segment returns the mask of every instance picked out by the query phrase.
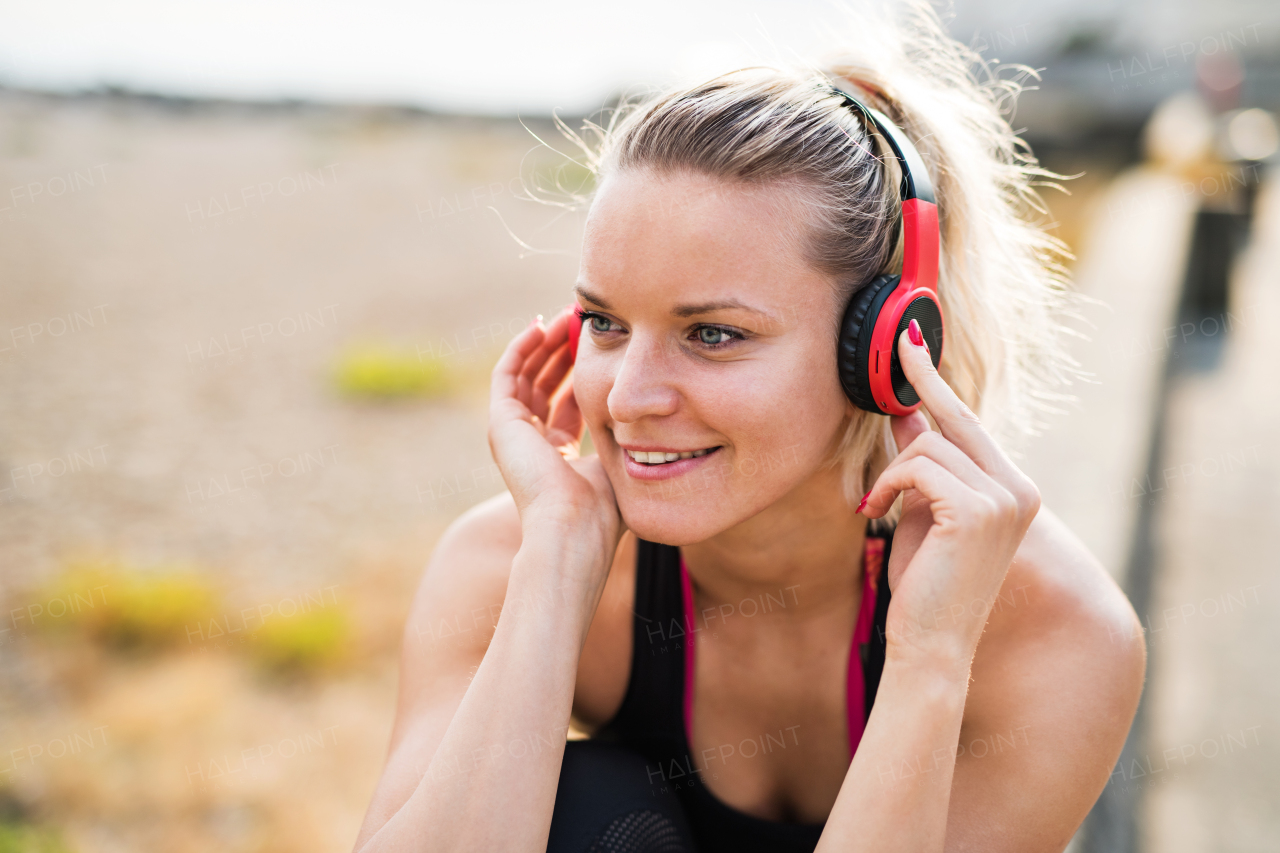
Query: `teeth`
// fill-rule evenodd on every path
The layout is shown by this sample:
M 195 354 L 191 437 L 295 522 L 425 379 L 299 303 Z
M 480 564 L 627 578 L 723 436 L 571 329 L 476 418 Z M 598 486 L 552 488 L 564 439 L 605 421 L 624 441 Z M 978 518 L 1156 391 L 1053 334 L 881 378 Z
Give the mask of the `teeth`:
M 679 460 L 700 457 L 709 453 L 711 449 L 702 449 L 702 450 L 683 452 L 665 452 L 627 451 L 628 455 L 636 462 L 647 464 L 663 464 Z

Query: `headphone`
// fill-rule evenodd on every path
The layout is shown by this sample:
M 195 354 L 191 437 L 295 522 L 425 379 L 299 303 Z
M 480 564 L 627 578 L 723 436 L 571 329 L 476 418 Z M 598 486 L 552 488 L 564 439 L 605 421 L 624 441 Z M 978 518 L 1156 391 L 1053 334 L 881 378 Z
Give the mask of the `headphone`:
M 899 192 L 903 233 L 903 262 L 901 275 L 880 275 L 856 291 L 843 314 L 838 345 L 838 367 L 841 384 L 851 402 L 866 411 L 901 416 L 913 413 L 921 402 L 901 369 L 896 342 L 912 320 L 916 320 L 927 343 L 934 368 L 940 363 L 944 336 L 942 311 L 937 296 L 940 241 L 937 204 L 923 160 L 903 131 L 881 113 L 861 103 L 857 98 L 833 84 L 831 88 L 850 107 L 860 111 L 882 136 L 900 163 L 902 176 Z
M 843 315 L 837 349 L 837 365 L 841 384 L 849 400 L 861 409 L 882 414 L 902 416 L 913 413 L 920 405 L 919 397 L 902 372 L 896 343 L 912 319 L 916 320 L 927 343 L 934 368 L 940 363 L 944 334 L 943 316 L 937 295 L 940 241 L 937 204 L 923 160 L 904 132 L 889 119 L 834 84 L 828 86 L 847 106 L 858 110 L 883 137 L 901 165 L 902 178 L 899 190 L 903 231 L 903 265 L 901 275 L 880 275 L 854 292 Z M 569 324 L 569 344 L 572 357 L 576 359 L 582 321 Z M 567 310 L 579 313 L 575 305 Z

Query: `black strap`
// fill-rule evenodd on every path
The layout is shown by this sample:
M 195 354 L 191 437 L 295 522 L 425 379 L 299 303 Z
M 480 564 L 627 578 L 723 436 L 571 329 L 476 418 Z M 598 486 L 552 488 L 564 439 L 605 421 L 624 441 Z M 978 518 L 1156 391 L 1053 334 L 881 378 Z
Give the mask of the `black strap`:
M 592 739 L 624 744 L 646 757 L 645 774 L 651 784 L 677 788 L 701 851 L 744 853 L 807 853 L 815 848 L 823 826 L 766 821 L 746 815 L 717 800 L 702 784 L 687 785 L 694 776 L 684 740 L 683 697 L 685 643 L 691 640 L 683 630 L 683 599 L 679 548 L 638 540 L 631 672 L 624 701 L 615 717 L 598 730 Z M 885 537 L 884 560 L 878 591 L 871 642 L 863 645 L 862 654 L 867 714 L 871 709 L 883 669 L 885 654 L 885 622 L 889 601 L 887 570 L 892 533 Z
M 683 624 L 683 606 L 678 548 L 639 539 L 637 548 L 631 672 L 624 700 L 617 714 L 593 736 L 599 739 L 626 742 L 655 759 L 677 750 L 683 736 L 683 710 L 682 701 L 686 636 Z
M 596 737 L 612 741 L 624 737 L 640 746 L 642 741 L 655 749 L 666 749 L 683 738 L 683 696 L 685 643 L 689 641 L 683 626 L 683 605 L 678 548 L 640 539 L 637 544 L 636 578 L 631 669 L 624 701 L 615 717 L 597 732 Z M 887 578 L 893 530 L 883 535 L 885 543 L 870 643 L 861 644 L 860 651 L 864 680 L 865 711 L 869 718 L 884 668 L 887 640 L 885 628 L 891 595 Z

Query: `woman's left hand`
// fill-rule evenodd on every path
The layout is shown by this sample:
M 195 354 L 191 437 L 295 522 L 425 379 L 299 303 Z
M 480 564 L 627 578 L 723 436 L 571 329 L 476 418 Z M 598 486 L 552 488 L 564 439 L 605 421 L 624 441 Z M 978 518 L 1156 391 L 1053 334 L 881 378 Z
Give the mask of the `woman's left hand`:
M 900 361 L 907 377 L 941 431 L 934 433 L 921 413 L 891 419 L 900 452 L 884 470 L 868 494 L 863 512 L 870 519 L 885 515 L 899 494 L 903 495 L 902 515 L 895 533 L 888 574 L 892 597 L 886 625 L 888 659 L 941 659 L 968 666 L 1013 558 L 1041 503 L 1037 487 L 1011 461 L 972 412 L 936 372 L 924 343 L 913 345 L 906 330 L 898 340 Z

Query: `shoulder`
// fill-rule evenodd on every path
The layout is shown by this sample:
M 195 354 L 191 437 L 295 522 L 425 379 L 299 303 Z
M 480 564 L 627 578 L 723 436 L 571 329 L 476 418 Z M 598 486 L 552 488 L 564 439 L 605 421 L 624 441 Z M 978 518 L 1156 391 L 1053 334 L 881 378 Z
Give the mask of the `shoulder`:
M 1146 653 L 1142 627 L 1129 601 L 1111 576 L 1075 534 L 1045 507 L 1035 518 L 1015 556 L 998 598 L 990 604 L 988 623 L 974 660 L 974 698 L 979 704 L 988 697 L 980 682 L 985 681 L 999 687 L 989 699 L 1033 688 L 1057 698 L 1088 705 L 1091 713 L 1103 712 L 1112 725 L 1124 719 L 1121 741 L 1135 710 L 1144 680 Z
M 518 511 L 509 493 L 504 492 L 475 506 L 453 521 L 441 537 L 431 555 L 411 607 L 409 628 L 413 628 L 415 619 L 428 617 L 448 602 L 455 610 L 460 606 L 502 603 L 512 563 L 521 545 L 522 535 Z
M 444 683 L 465 682 L 488 648 L 506 593 L 512 563 L 522 541 L 518 512 L 510 495 L 505 492 L 474 507 L 450 523 L 433 551 L 412 601 L 403 634 L 401 665 L 400 706 L 392 746 L 403 736 L 404 727 L 432 703 Z
M 959 822 L 966 823 L 965 810 L 988 811 L 982 805 L 1006 796 L 1005 827 L 1036 828 L 1038 843 L 1050 836 L 1069 839 L 1105 786 L 1124 743 L 1137 708 L 1145 677 L 1146 651 L 1141 625 L 1122 590 L 1084 544 L 1051 511 L 1042 507 L 1023 540 L 997 599 L 990 603 L 988 623 L 975 656 L 958 751 L 956 801 Z M 1009 849 L 1041 849 L 1031 838 L 1023 838 Z
M 1145 645 L 1139 620 L 1118 584 L 1079 538 L 1047 508 L 1039 510 L 1015 556 L 998 601 L 994 602 L 988 625 L 993 650 L 1010 654 L 1026 644 L 1047 643 L 1055 647 L 1058 640 L 1068 640 L 1078 648 L 1087 648 L 1098 655 L 1097 661 L 1120 682 L 1140 681 L 1145 661 Z
M 473 507 L 452 522 L 438 540 L 425 569 L 413 606 L 414 613 L 445 595 L 473 588 L 499 586 L 504 590 L 513 560 L 521 545 L 522 535 L 518 511 L 510 494 L 504 492 Z
M 487 650 L 505 602 L 512 565 L 523 539 L 519 514 L 511 495 L 505 492 L 470 509 L 451 524 L 440 539 L 423 574 L 405 626 L 402 654 L 402 718 L 411 719 L 439 686 L 440 668 L 448 666 L 455 675 L 469 675 Z M 634 593 L 635 536 L 627 532 L 622 538 L 582 649 L 576 682 L 573 716 L 580 730 L 590 730 L 612 716 L 621 704 L 630 670 L 631 616 Z
M 522 540 L 519 514 L 514 501 L 509 492 L 504 492 L 472 507 L 451 523 L 436 548 L 435 555 L 463 553 L 474 555 L 514 555 L 519 548 Z

